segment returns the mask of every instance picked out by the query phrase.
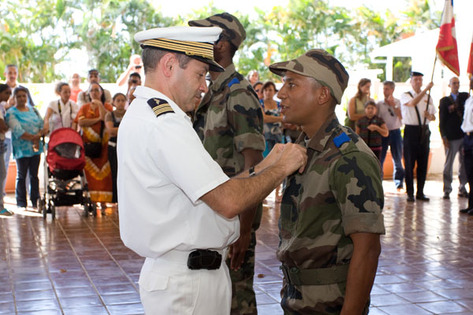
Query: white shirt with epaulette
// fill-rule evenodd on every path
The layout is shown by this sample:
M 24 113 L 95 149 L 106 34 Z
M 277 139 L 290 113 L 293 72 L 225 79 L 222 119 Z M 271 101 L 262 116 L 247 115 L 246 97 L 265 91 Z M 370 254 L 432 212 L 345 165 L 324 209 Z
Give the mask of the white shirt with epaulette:
M 239 218 L 227 219 L 214 211 L 199 199 L 205 194 L 228 180 L 220 167 L 205 150 L 192 126 L 190 119 L 178 106 L 163 94 L 150 88 L 139 86 L 134 93 L 136 98 L 129 107 L 120 125 L 118 136 L 118 196 L 121 237 L 125 245 L 144 257 L 156 258 L 172 250 L 188 251 L 196 249 L 223 249 L 235 241 L 239 236 Z M 153 101 L 161 107 L 154 111 L 152 107 Z

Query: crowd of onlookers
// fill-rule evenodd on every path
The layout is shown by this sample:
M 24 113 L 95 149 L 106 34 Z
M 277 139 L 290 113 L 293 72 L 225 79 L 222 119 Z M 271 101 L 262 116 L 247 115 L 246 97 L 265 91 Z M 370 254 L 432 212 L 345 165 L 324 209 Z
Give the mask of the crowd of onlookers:
M 467 182 L 471 190 L 473 182 L 473 170 L 471 158 L 467 158 L 471 150 L 469 143 L 473 126 L 469 118 L 470 110 L 467 105 L 473 103 L 469 93 L 459 91 L 459 80 L 456 76 L 449 80 L 450 95 L 443 97 L 437 107 L 430 94 L 433 83 L 429 83 L 423 88 L 423 74 L 418 72 L 412 72 L 410 82 L 412 89 L 402 93 L 400 99 L 394 98 L 395 83 L 390 81 L 383 82 L 383 90 L 384 98 L 376 103 L 370 96 L 371 81 L 367 79 L 361 79 L 358 84 L 358 90 L 356 94 L 349 102 L 345 124 L 353 128 L 368 145 L 379 159 L 382 170 L 386 157 L 387 150 L 390 146 L 393 163 L 393 177 L 396 187 L 400 191 L 404 191 L 404 181 L 408 202 L 421 201 L 429 201 L 429 197 L 424 194 L 424 189 L 427 173 L 430 150 L 430 135 L 429 122 L 436 120 L 437 108 L 439 115 L 439 127 L 445 151 L 445 161 L 443 171 L 443 199 L 449 199 L 452 191 L 453 171 L 454 158 L 459 155 L 459 165 L 458 176 L 459 182 L 458 197 L 469 198 L 468 207 L 459 211 L 473 215 L 473 200 L 466 188 Z M 414 174 L 416 178 L 416 189 L 414 189 Z M 469 82 L 472 90 L 473 80 Z
M 4 74 L 6 78 L 5 84 L 0 84 L 0 186 L 2 190 L 0 201 L 0 215 L 9 216 L 14 213 L 3 204 L 7 174 L 11 153 L 15 159 L 17 170 L 15 188 L 16 205 L 21 210 L 38 210 L 40 195 L 38 174 L 40 166 L 40 157 L 52 132 L 61 128 L 71 128 L 81 133 L 84 144 L 86 164 L 84 170 L 91 201 L 103 210 L 109 204 L 117 202 L 117 190 L 116 186 L 117 168 L 116 146 L 118 126 L 125 113 L 127 105 L 132 101 L 134 88 L 141 84 L 142 65 L 140 56 L 133 55 L 130 59 L 130 65 L 118 81 L 119 86 L 127 85 L 127 93 L 117 93 L 112 97 L 111 93 L 100 85 L 100 75 L 97 69 L 90 69 L 87 76 L 88 88 L 83 92 L 80 87 L 80 75 L 74 72 L 69 82 L 60 82 L 56 84 L 55 91 L 57 98 L 51 101 L 47 107 L 44 117 L 38 112 L 29 89 L 18 84 L 18 67 L 14 65 L 7 65 Z M 88 143 L 100 143 L 93 153 Z M 29 195 L 29 205 L 27 195 Z
M 28 190 L 32 209 L 37 209 L 40 196 L 38 174 L 44 140 L 55 130 L 61 128 L 71 128 L 81 133 L 84 144 L 101 142 L 101 153 L 86 157 L 85 172 L 92 202 L 103 209 L 107 203 L 117 203 L 116 178 L 117 172 L 116 144 L 118 127 L 127 107 L 134 98 L 133 93 L 136 87 L 142 84 L 143 69 L 140 56 L 134 54 L 130 59 L 130 64 L 117 81 L 118 86 L 126 86 L 126 93 L 117 93 L 112 97 L 111 92 L 100 85 L 100 73 L 95 69 L 88 70 L 87 80 L 89 87 L 83 92 L 80 87 L 80 76 L 76 72 L 72 75 L 69 83 L 59 82 L 54 90 L 58 98 L 50 102 L 43 117 L 39 114 L 29 90 L 17 83 L 18 71 L 17 65 L 8 65 L 5 70 L 6 83 L 0 86 L 0 186 L 4 189 L 11 153 L 16 161 L 17 167 L 15 194 L 18 208 L 28 208 L 27 193 Z M 364 78 L 359 81 L 356 95 L 349 100 L 346 114 L 345 125 L 351 127 L 368 145 L 380 161 L 382 170 L 389 147 L 393 163 L 393 179 L 397 189 L 404 192 L 404 181 L 408 201 L 429 201 L 423 190 L 426 179 L 430 137 L 429 122 L 435 120 L 436 108 L 429 92 L 434 83 L 430 83 L 422 90 L 422 74 L 414 71 L 411 78 L 412 90 L 401 94 L 401 100 L 394 98 L 395 83 L 389 80 L 383 83 L 384 98 L 376 102 L 370 96 L 371 80 Z M 458 153 L 460 159 L 459 178 L 460 184 L 458 192 L 459 197 L 470 197 L 465 187 L 468 182 L 462 147 L 464 133 L 461 129 L 465 101 L 470 94 L 458 92 L 459 80 L 455 77 L 450 80 L 451 95 L 440 100 L 440 129 L 445 148 L 446 158 L 443 175 L 444 183 L 444 198 L 448 199 L 452 189 L 453 162 Z M 300 133 L 298 126 L 284 123 L 280 103 L 276 100 L 277 88 L 274 81 L 261 82 L 257 71 L 251 70 L 247 78 L 256 93 L 262 108 L 266 149 L 262 155 L 267 155 L 276 143 L 294 142 Z M 417 190 L 414 198 L 413 172 L 417 163 Z M 12 211 L 5 208 L 0 199 L 0 215 L 12 215 Z M 276 200 L 280 202 L 280 195 L 276 190 Z M 404 139 L 401 130 L 404 125 Z
M 439 105 L 435 105 L 430 93 L 433 83 L 428 83 L 422 90 L 423 80 L 423 74 L 418 72 L 412 72 L 410 82 L 412 90 L 403 92 L 400 99 L 394 98 L 395 83 L 391 81 L 384 81 L 383 86 L 383 98 L 376 102 L 371 96 L 371 79 L 363 78 L 358 82 L 356 95 L 349 99 L 346 114 L 345 125 L 355 130 L 371 149 L 380 161 L 382 171 L 389 147 L 393 164 L 393 179 L 398 192 L 407 192 L 407 201 L 412 203 L 416 200 L 425 201 L 430 200 L 424 193 L 430 150 L 430 134 L 429 123 L 435 120 L 438 107 L 440 121 L 439 125 L 446 156 L 443 174 L 444 190 L 443 199 L 449 199 L 452 191 L 453 171 L 454 158 L 459 155 L 459 167 L 458 174 L 459 180 L 458 197 L 468 198 L 469 194 L 466 188 L 468 181 L 468 172 L 465 168 L 465 164 L 463 143 L 468 127 L 462 130 L 465 103 L 470 93 L 459 92 L 459 79 L 454 77 L 448 82 L 452 93 L 440 100 Z M 298 127 L 284 123 L 280 111 L 280 103 L 274 99 L 277 89 L 273 81 L 261 82 L 256 71 L 251 71 L 247 78 L 252 85 L 260 100 L 263 112 L 264 126 L 264 134 L 266 141 L 266 155 L 276 143 L 293 141 L 299 134 Z M 460 212 L 473 214 L 472 203 L 469 207 Z M 417 177 L 416 189 L 414 189 L 414 177 Z

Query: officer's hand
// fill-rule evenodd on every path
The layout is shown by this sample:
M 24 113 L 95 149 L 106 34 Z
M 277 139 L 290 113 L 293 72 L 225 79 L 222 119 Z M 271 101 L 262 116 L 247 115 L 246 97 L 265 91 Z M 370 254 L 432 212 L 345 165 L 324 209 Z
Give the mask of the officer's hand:
M 263 169 L 267 168 L 275 163 L 279 160 L 284 149 L 284 144 L 278 143 L 273 148 L 263 161 L 259 163 L 259 166 Z
M 426 90 L 430 90 L 434 85 L 434 83 L 433 82 L 429 82 L 426 87 Z
M 283 168 L 288 176 L 297 170 L 302 173 L 304 169 L 307 162 L 307 155 L 306 150 L 307 149 L 297 144 L 289 143 L 284 145 L 284 149 L 281 154 L 281 158 L 278 161 L 279 166 Z
M 247 233 L 242 233 L 237 241 L 231 245 L 229 249 L 230 267 L 231 269 L 236 271 L 239 270 L 243 262 L 251 241 L 251 230 Z

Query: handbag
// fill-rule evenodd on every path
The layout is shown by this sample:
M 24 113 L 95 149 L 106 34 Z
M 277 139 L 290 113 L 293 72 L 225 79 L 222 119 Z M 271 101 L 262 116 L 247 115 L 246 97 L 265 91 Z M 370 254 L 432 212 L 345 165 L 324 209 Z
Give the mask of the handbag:
M 103 121 L 101 121 L 100 141 L 94 142 L 86 142 L 84 143 L 84 147 L 85 155 L 89 157 L 90 158 L 98 158 L 101 156 L 102 150 L 102 140 L 101 142 L 104 125 Z
M 102 143 L 100 142 L 86 142 L 88 143 L 84 143 L 84 147 L 85 155 L 91 158 L 96 158 L 100 157 L 102 149 Z

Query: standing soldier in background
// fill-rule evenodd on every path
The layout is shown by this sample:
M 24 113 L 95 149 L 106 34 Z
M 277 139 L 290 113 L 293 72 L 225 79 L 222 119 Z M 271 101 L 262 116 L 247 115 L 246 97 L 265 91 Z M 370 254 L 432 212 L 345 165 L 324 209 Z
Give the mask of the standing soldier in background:
M 232 60 L 235 53 L 246 36 L 246 32 L 237 18 L 227 13 L 221 13 L 202 20 L 189 21 L 189 25 L 205 27 L 218 26 L 223 30 L 218 40 L 214 46 L 215 61 L 225 68 L 224 72 L 210 71 L 211 82 L 208 91 L 195 112 L 194 126 L 205 148 L 228 176 L 232 177 L 244 170 L 252 167 L 262 160 L 262 152 L 266 146 L 262 132 L 263 124 L 261 108 L 257 96 L 249 83 L 241 74 L 236 71 Z M 255 256 L 256 237 L 255 233 L 260 224 L 262 213 L 261 203 L 258 207 L 245 212 L 240 215 L 240 239 L 230 246 L 229 258 L 227 260 L 232 281 L 232 314 L 257 314 L 256 299 L 253 287 Z
M 296 143 L 307 148 L 308 161 L 305 171 L 301 174 L 294 173 L 288 177 L 281 205 L 280 226 L 280 242 L 277 255 L 282 264 L 284 276 L 281 305 L 286 314 L 368 314 L 371 288 L 376 274 L 378 259 L 381 250 L 380 235 L 385 233 L 382 211 L 384 203 L 383 190 L 380 175 L 379 161 L 361 138 L 350 129 L 340 125 L 335 114 L 335 106 L 339 104 L 348 81 L 348 73 L 339 61 L 323 50 L 313 49 L 294 60 L 274 64 L 269 67 L 270 71 L 283 77 L 284 84 L 278 93 L 285 122 L 301 126 L 302 132 Z

